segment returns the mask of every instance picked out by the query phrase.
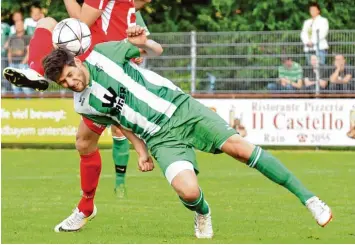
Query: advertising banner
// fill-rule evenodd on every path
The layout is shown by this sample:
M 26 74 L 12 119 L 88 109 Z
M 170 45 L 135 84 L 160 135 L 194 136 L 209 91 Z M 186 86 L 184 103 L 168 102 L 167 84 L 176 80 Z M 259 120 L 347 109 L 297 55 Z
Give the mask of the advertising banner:
M 1 137 L 2 143 L 61 143 L 75 143 L 75 137 L 80 121 L 80 116 L 74 111 L 73 104 L 73 99 L 1 99 Z M 111 144 L 112 141 L 110 129 L 106 129 L 101 138 L 100 143 L 107 143 Z
M 262 145 L 315 146 L 355 146 L 355 99 L 349 99 L 198 99 L 201 103 L 214 110 L 231 126 L 235 128 L 248 140 L 253 143 Z M 2 99 L 1 116 L 1 135 L 3 143 L 74 143 L 76 133 L 80 120 L 80 116 L 74 112 L 72 99 Z M 111 131 L 107 128 L 101 138 L 99 143 L 112 144 Z
M 253 143 L 262 145 L 317 146 L 355 146 L 355 99 L 199 99 L 200 102 L 218 113 L 231 126 L 239 130 L 240 134 Z

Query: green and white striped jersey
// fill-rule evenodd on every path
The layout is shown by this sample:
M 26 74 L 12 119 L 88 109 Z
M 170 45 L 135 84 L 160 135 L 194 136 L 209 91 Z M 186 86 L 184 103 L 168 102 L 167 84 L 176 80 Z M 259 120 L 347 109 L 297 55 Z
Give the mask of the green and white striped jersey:
M 131 130 L 141 138 L 146 139 L 158 132 L 161 128 L 172 116 L 179 105 L 190 97 L 183 92 L 169 80 L 151 71 L 139 67 L 129 61 L 131 58 L 138 57 L 140 53 L 138 48 L 134 46 L 126 40 L 118 42 L 108 42 L 96 45 L 94 49 L 84 62 L 90 73 L 90 82 L 88 87 L 83 91 L 79 93 L 74 93 L 74 102 L 76 112 L 86 117 L 99 124 L 119 124 L 126 128 Z

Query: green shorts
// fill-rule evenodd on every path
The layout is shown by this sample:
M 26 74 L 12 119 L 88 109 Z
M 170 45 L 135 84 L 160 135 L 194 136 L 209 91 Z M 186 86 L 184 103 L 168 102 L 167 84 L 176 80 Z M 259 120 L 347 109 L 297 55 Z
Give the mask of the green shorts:
M 227 139 L 233 135 L 237 134 L 237 131 L 229 126 L 226 121 L 222 119 L 219 115 L 192 98 L 191 97 L 179 106 L 169 121 L 164 125 L 162 127 L 160 131 L 146 141 L 147 145 L 165 175 L 166 170 L 172 163 L 180 161 L 187 161 L 193 164 L 194 169 L 198 174 L 198 168 L 194 149 L 196 149 L 214 154 L 221 153 L 220 148 Z

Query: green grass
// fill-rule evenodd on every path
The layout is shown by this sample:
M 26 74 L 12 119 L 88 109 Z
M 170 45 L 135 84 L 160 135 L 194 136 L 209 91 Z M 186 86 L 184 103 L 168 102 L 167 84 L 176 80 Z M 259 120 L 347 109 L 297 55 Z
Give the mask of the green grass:
M 96 199 L 99 214 L 78 233 L 55 233 L 53 229 L 55 225 L 68 216 L 79 200 L 80 185 L 79 176 L 79 157 L 74 150 L 2 150 L 2 243 L 355 243 L 355 152 L 273 151 L 301 180 L 308 187 L 328 203 L 333 208 L 334 220 L 325 228 L 319 228 L 309 213 L 294 196 L 281 187 L 272 183 L 256 171 L 248 168 L 225 155 L 211 155 L 203 153 L 197 154 L 201 172 L 199 178 L 200 184 L 211 207 L 215 236 L 213 240 L 197 240 L 193 235 L 193 213 L 183 207 L 158 168 L 150 173 L 139 173 L 136 166 L 136 154 L 132 152 L 127 177 L 128 199 L 122 201 L 113 195 L 114 174 L 110 150 L 102 151 L 103 168 Z

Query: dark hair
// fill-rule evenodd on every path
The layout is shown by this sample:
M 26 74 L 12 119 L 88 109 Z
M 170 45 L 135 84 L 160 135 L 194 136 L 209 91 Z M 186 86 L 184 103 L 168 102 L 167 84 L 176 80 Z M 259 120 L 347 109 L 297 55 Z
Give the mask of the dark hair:
M 316 2 L 313 2 L 309 4 L 309 8 L 314 7 L 316 7 L 319 11 L 320 13 L 321 11 L 320 5 Z
M 18 9 L 14 11 L 11 13 L 11 19 L 12 19 L 14 15 L 18 13 L 22 15 L 23 17 L 23 11 L 20 9 Z
M 32 8 L 35 8 L 42 9 L 41 6 L 40 2 L 38 1 L 34 1 L 31 5 L 30 9 L 32 10 Z
M 44 69 L 45 77 L 53 81 L 58 82 L 58 80 L 62 72 L 65 65 L 74 66 L 76 66 L 74 60 L 74 55 L 68 52 L 63 49 L 58 48 L 58 49 L 53 50 L 50 54 L 45 57 L 42 62 Z

